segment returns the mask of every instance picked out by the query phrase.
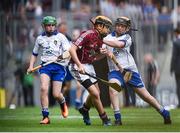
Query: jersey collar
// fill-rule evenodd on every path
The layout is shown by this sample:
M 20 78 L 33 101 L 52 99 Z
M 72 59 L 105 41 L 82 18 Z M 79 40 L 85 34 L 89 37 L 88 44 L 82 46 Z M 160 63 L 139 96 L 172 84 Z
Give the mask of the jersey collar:
M 52 35 L 57 35 L 58 33 L 58 31 L 56 29 L 53 33 L 52 31 Z M 46 32 L 44 32 L 40 35 L 45 36 L 47 35 Z

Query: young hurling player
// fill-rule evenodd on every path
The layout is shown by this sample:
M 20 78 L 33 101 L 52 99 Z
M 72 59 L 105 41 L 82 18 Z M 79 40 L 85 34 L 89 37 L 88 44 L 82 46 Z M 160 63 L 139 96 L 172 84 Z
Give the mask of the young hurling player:
M 62 82 L 63 81 L 66 74 L 65 66 L 67 66 L 68 60 L 62 60 L 62 61 L 49 64 L 49 65 L 43 67 L 39 69 L 40 75 L 41 86 L 40 89 L 40 97 L 42 109 L 42 114 L 43 118 L 40 122 L 40 124 L 48 124 L 50 123 L 48 106 L 49 106 L 48 92 L 50 81 L 52 81 L 53 97 L 56 99 L 60 106 L 62 115 L 65 119 L 68 115 L 68 109 L 66 104 L 65 99 L 61 92 Z M 40 35 L 36 39 L 34 48 L 31 56 L 29 68 L 28 68 L 27 72 L 29 72 L 32 70 L 35 63 L 37 59 L 40 49 L 42 50 L 41 56 L 41 60 L 43 64 L 44 63 L 54 60 L 64 52 L 69 50 L 70 46 L 69 42 L 66 37 L 62 34 L 57 32 L 57 30 L 55 30 L 56 24 L 57 23 L 55 18 L 51 16 L 47 16 L 43 18 L 42 22 L 42 26 L 44 30 L 44 32 Z
M 129 31 L 131 24 L 130 19 L 126 17 L 119 17 L 115 22 L 115 31 L 108 35 L 103 41 L 107 45 L 107 49 L 103 48 L 102 47 L 101 52 L 109 56 L 108 60 L 109 72 L 110 70 L 108 77 L 110 82 L 115 82 L 119 84 L 123 87 L 126 87 L 126 84 L 127 84 L 131 86 L 134 90 L 142 99 L 148 103 L 153 107 L 163 116 L 164 120 L 164 124 L 171 124 L 170 113 L 162 107 L 154 97 L 150 95 L 148 91 L 146 89 L 139 73 L 134 60 L 131 54 L 130 53 L 130 47 L 132 43 L 131 37 L 127 32 Z M 120 111 L 119 106 L 118 92 L 111 88 L 109 90 L 110 97 L 114 111 L 115 123 L 115 125 L 122 125 L 121 119 L 121 115 Z M 132 78 L 126 83 L 124 82 L 123 76 L 117 68 L 110 58 L 112 57 L 112 54 L 114 54 L 117 60 L 122 67 L 128 71 L 132 71 Z
M 86 101 L 83 105 L 83 107 L 79 109 L 79 111 L 83 116 L 84 123 L 87 125 L 91 125 L 91 122 L 89 116 L 89 110 L 93 103 L 98 112 L 101 119 L 102 119 L 103 125 L 107 126 L 111 125 L 110 119 L 108 118 L 106 113 L 103 107 L 102 103 L 100 99 L 100 94 L 97 82 L 97 80 L 93 79 L 83 73 L 87 72 L 93 75 L 96 75 L 92 62 L 100 55 L 100 48 L 102 47 L 103 41 L 102 39 L 109 33 L 109 29 L 112 25 L 112 21 L 107 17 L 103 16 L 97 16 L 95 19 L 94 25 L 94 29 L 90 30 L 88 30 L 82 33 L 73 44 L 70 50 L 70 53 L 73 61 L 72 62 L 70 66 L 70 69 L 74 77 L 88 90 L 89 94 Z

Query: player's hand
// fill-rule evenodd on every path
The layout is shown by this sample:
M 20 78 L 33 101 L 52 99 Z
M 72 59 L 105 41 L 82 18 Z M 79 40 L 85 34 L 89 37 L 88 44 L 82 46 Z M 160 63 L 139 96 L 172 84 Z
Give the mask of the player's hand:
M 85 74 L 85 69 L 83 65 L 81 63 L 78 67 L 78 71 L 82 74 Z
M 126 69 L 124 69 L 122 73 L 125 83 L 126 82 L 130 81 L 132 77 L 132 72 Z
M 107 54 L 108 52 L 109 51 L 105 48 L 100 48 L 100 53 L 103 54 Z
M 33 67 L 30 66 L 27 70 L 26 73 L 28 74 L 32 72 Z
M 113 53 L 109 51 L 107 54 L 108 57 L 112 59 L 112 57 L 115 55 Z
M 105 48 L 100 48 L 101 55 L 102 54 L 104 54 L 109 57 L 112 58 L 113 54 L 113 53 L 109 51 Z

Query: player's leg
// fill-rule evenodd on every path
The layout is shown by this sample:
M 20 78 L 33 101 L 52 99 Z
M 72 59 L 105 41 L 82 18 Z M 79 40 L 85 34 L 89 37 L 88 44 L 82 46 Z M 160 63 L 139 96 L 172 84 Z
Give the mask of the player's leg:
M 156 99 L 152 96 L 150 94 L 146 89 L 139 73 L 135 72 L 133 72 L 132 75 L 131 79 L 128 83 L 129 85 L 130 83 L 131 87 L 132 85 L 135 91 L 142 99 L 148 103 L 153 107 L 163 116 L 164 120 L 164 124 L 171 124 L 170 114 L 169 111 L 168 111 L 163 108 L 164 107 L 160 105 Z
M 81 108 L 79 108 L 79 112 L 82 114 L 84 122 L 86 125 L 91 125 L 90 117 L 89 116 L 89 111 L 91 106 L 90 106 L 89 102 L 86 101 L 89 101 L 91 99 L 90 96 L 89 94 L 85 102 Z M 82 82 L 89 78 L 87 75 L 80 74 L 77 70 L 77 66 L 74 64 L 70 64 L 69 67 L 69 69 L 72 75 L 78 82 L 82 84 Z
M 64 96 L 68 95 L 69 92 L 71 88 L 71 80 L 67 81 L 65 81 L 62 86 L 62 91 Z
M 69 107 L 70 103 L 70 95 L 71 83 L 71 79 L 70 81 L 64 80 L 63 84 L 62 85 L 62 90 L 61 90 L 65 98 L 66 102 Z
M 115 121 L 115 125 L 122 125 L 121 115 L 120 111 L 119 102 L 119 98 L 118 94 L 119 94 L 117 91 L 110 87 L 109 89 L 109 93 L 111 102 L 114 112 Z M 109 73 L 108 76 L 109 82 L 115 83 L 113 82 L 115 82 L 119 84 L 120 86 L 124 86 L 123 78 L 120 72 L 118 71 L 113 71 Z
M 71 68 L 70 68 L 73 75 L 77 80 L 81 82 L 81 83 L 84 87 L 84 88 L 88 90 L 89 94 L 89 95 L 86 100 L 84 104 L 83 103 L 83 107 L 79 109 L 79 111 L 83 116 L 84 123 L 87 125 L 90 125 L 91 123 L 89 116 L 89 111 L 92 104 L 93 103 L 99 114 L 105 126 L 106 125 L 110 125 L 109 119 L 108 119 L 101 102 L 98 88 L 94 85 L 97 81 L 95 79 L 91 79 L 89 76 L 82 74 L 80 74 L 77 70 L 76 66 L 72 65 Z M 93 66 L 88 64 L 84 64 L 84 65 L 86 72 L 91 73 L 93 75 L 95 75 L 95 72 Z
M 67 105 L 71 104 L 70 103 L 70 93 L 71 85 L 71 81 L 74 79 L 69 70 L 67 66 L 66 69 L 66 75 L 62 85 L 62 90 L 63 94 L 65 97 Z
M 48 109 L 49 105 L 48 94 L 48 89 L 50 81 L 50 79 L 48 75 L 46 74 L 41 74 L 40 77 L 41 86 L 40 87 L 40 99 L 41 103 L 42 111 L 43 118 L 41 122 L 40 120 L 40 124 L 49 124 L 50 122 L 49 115 L 49 111 Z
M 91 119 L 90 121 L 89 111 L 91 107 L 89 103 L 93 103 L 91 101 L 91 97 L 89 94 L 85 102 L 82 107 L 81 107 L 78 109 L 80 113 L 81 115 L 82 113 L 84 123 L 87 125 L 91 125 Z
M 102 104 L 100 97 L 100 90 L 98 84 L 99 83 L 94 84 L 97 89 L 97 92 L 96 92 L 98 95 L 97 94 L 98 98 L 96 100 L 98 101 L 94 101 L 94 98 L 92 101 L 92 107 L 94 105 L 96 108 L 102 121 L 104 126 L 110 126 L 111 124 L 111 122 L 106 113 Z
M 115 125 L 122 125 L 121 116 L 119 104 L 119 92 L 117 92 L 117 91 L 110 87 L 109 89 L 109 93 L 111 102 L 114 112 L 115 121 Z M 109 80 L 109 82 L 114 83 L 119 83 L 117 84 L 121 85 L 119 81 L 117 79 L 113 78 Z
M 82 93 L 82 88 L 81 84 L 77 81 L 76 80 L 77 85 L 76 90 L 76 95 L 75 104 L 75 108 L 78 109 L 81 107 L 82 103 L 81 99 L 82 95 L 83 91 Z
M 53 92 L 53 96 L 57 101 L 59 104 L 61 109 L 61 113 L 64 118 L 66 118 L 68 115 L 68 110 L 65 98 L 62 93 L 61 91 L 62 85 L 62 83 L 64 79 L 66 74 L 66 70 L 62 67 L 64 66 L 58 65 L 60 66 L 56 69 L 53 70 L 57 72 L 53 72 L 52 75 L 52 84 Z
M 97 87 L 92 83 L 90 79 L 88 79 L 83 82 L 82 83 L 83 86 L 88 90 L 89 94 L 89 95 L 86 101 L 83 105 L 83 107 L 79 109 L 80 113 L 83 115 L 84 112 L 86 112 L 86 114 L 90 114 L 88 113 L 90 108 L 88 107 L 93 105 L 92 104 L 93 102 L 93 104 L 97 110 L 101 119 L 103 123 L 103 125 L 107 126 L 111 125 L 111 123 L 103 107 L 100 97 L 99 91 Z
M 88 110 L 90 110 L 90 108 L 94 106 L 93 100 L 91 95 L 88 95 L 83 105 L 85 105 Z M 98 85 L 96 84 L 94 84 L 95 86 L 98 90 L 100 93 Z M 85 90 L 89 91 L 87 89 Z M 88 92 L 88 93 L 89 93 L 90 92 Z
M 145 87 L 141 88 L 135 88 L 135 92 L 145 101 L 151 105 L 153 107 L 163 116 L 164 120 L 164 124 L 171 124 L 170 113 L 170 112 L 164 109 L 162 105 L 160 105 L 158 101 L 152 96 L 150 94 L 146 89 Z
M 94 106 L 98 112 L 101 119 L 103 123 L 103 125 L 107 125 L 107 126 L 111 125 L 111 123 L 107 116 L 107 115 L 103 107 L 100 97 L 100 90 L 97 83 L 97 80 L 94 79 L 89 77 L 90 76 L 84 75 L 86 76 L 81 78 L 85 80 L 80 80 L 82 81 L 81 84 L 88 90 L 89 94 L 89 95 L 85 103 L 84 103 L 82 108 L 87 109 L 87 111 L 89 110 L 92 105 L 94 105 Z M 95 73 L 94 67 L 91 65 L 85 65 L 86 72 L 87 72 L 93 75 L 97 75 Z
M 61 109 L 61 113 L 64 118 L 66 118 L 68 115 L 68 109 L 65 98 L 64 97 L 62 93 L 61 94 L 61 90 L 62 82 L 57 81 L 53 81 L 52 83 L 53 85 L 53 96 L 59 104 Z

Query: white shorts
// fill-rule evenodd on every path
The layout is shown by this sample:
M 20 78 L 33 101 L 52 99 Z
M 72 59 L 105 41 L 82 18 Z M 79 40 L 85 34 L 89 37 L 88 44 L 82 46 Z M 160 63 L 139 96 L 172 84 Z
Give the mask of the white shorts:
M 78 68 L 76 64 L 70 64 L 69 67 L 69 69 L 73 77 L 81 83 L 88 79 L 90 79 L 92 83 L 96 83 L 97 81 L 97 80 L 93 78 L 88 76 L 89 75 L 81 74 L 79 73 Z M 96 76 L 96 74 L 94 68 L 92 64 L 83 64 L 84 67 L 86 72 L 90 74 L 91 75 Z

